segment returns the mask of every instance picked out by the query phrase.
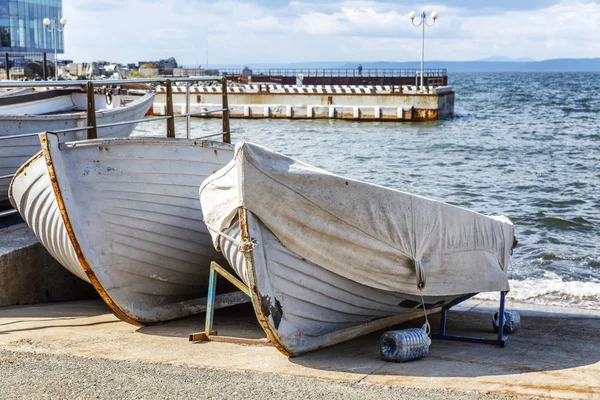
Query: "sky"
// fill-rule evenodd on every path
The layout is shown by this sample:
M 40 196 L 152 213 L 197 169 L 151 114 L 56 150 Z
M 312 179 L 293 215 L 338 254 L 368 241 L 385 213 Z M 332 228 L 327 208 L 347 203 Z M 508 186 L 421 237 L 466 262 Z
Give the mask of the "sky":
M 185 66 L 205 65 L 208 59 L 209 65 L 341 61 L 415 61 L 420 59 L 420 43 L 422 28 L 415 28 L 408 17 L 410 11 L 438 12 L 439 17 L 433 27 L 426 27 L 425 60 L 465 61 L 495 57 L 528 58 L 539 60 L 558 58 L 600 58 L 600 1 L 574 0 L 453 0 L 424 3 L 388 1 L 357 1 L 195 0 L 63 0 L 63 15 L 69 20 L 65 30 L 66 58 L 77 62 L 99 60 L 118 62 L 134 62 L 172 57 Z

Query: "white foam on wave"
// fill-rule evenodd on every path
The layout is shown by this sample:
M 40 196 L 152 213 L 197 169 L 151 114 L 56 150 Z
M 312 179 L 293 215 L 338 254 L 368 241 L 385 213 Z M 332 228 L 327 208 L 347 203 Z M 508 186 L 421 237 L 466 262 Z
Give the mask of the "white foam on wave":
M 541 279 L 513 280 L 509 280 L 510 286 L 510 291 L 507 296 L 512 300 L 517 302 L 526 303 L 580 308 L 585 309 L 600 310 L 600 283 L 594 282 L 570 281 L 564 281 L 557 276 L 552 277 L 548 276 Z M 497 300 L 498 296 L 496 293 L 480 293 L 474 298 L 485 300 Z

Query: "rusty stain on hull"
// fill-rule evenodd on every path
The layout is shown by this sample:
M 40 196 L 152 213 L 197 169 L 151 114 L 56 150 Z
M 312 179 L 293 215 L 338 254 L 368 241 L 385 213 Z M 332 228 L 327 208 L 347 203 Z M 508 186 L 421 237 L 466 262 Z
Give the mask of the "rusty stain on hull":
M 276 331 L 272 329 L 267 316 L 263 312 L 262 297 L 258 289 L 258 285 L 254 269 L 253 254 L 255 252 L 244 252 L 243 255 L 247 266 L 249 285 L 248 285 L 251 292 L 251 300 L 259 323 L 265 332 L 269 341 L 282 353 L 287 356 L 293 356 L 282 344 Z M 239 207 L 239 220 L 241 232 L 242 242 L 251 241 L 248 225 L 246 210 L 243 207 Z
M 46 164 L 53 190 L 54 191 L 58 207 L 64 222 L 66 230 L 74 249 L 80 264 L 93 286 L 107 305 L 109 306 L 116 316 L 124 321 L 137 326 L 141 326 L 144 324 L 129 315 L 120 307 L 115 303 L 101 284 L 89 264 L 74 233 L 62 196 L 61 190 L 57 180 L 50 152 L 48 146 L 47 133 L 43 133 L 39 135 L 42 148 L 42 152 L 46 160 Z

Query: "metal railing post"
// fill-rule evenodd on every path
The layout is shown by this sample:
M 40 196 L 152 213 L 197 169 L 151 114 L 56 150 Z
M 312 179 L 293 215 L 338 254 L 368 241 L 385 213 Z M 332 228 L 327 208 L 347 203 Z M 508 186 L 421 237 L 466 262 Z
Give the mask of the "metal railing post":
M 10 80 L 10 69 L 9 58 L 9 54 L 7 53 L 5 53 L 5 60 L 6 76 L 6 80 Z
M 231 143 L 230 127 L 230 123 L 229 118 L 230 116 L 228 104 L 227 83 L 227 78 L 224 76 L 222 79 L 222 106 L 223 110 L 222 112 L 223 134 L 223 143 Z
M 48 78 L 47 59 L 47 53 L 44 52 L 43 55 L 43 79 L 45 82 Z
M 186 82 L 186 114 L 188 114 L 186 117 L 186 138 L 188 139 L 190 138 L 191 120 L 191 116 L 189 115 L 190 111 L 190 87 L 189 82 Z
M 173 107 L 172 87 L 171 80 L 167 79 L 165 82 L 166 86 L 166 116 L 168 116 L 167 123 L 167 138 L 175 138 L 175 125 Z
M 92 127 L 87 131 L 87 139 L 97 139 L 97 130 L 96 115 L 95 100 L 94 85 L 92 81 L 88 81 L 86 89 L 87 89 L 87 123 L 88 127 Z

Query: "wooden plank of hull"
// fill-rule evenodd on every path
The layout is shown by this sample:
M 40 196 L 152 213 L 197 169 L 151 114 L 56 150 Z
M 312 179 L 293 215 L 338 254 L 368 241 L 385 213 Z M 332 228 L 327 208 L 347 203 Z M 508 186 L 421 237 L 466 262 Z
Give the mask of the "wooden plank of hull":
M 210 262 L 222 260 L 222 256 L 215 251 L 203 219 L 198 199 L 198 188 L 204 179 L 230 161 L 233 156 L 233 146 L 221 143 L 183 139 L 139 138 L 83 141 L 68 145 L 60 144 L 55 135 L 49 134 L 43 148 L 55 194 L 64 219 L 66 228 L 80 263 L 103 298 L 122 319 L 132 323 L 145 324 L 179 318 L 205 310 Z
M 248 210 L 244 210 L 247 215 L 247 224 L 234 222 L 225 233 L 243 243 L 243 230 L 248 229 L 248 236 L 255 240 L 256 246 L 252 253 L 240 253 L 237 245 L 222 236 L 219 243 L 222 252 L 236 273 L 250 288 L 253 293 L 253 302 L 257 316 L 268 336 L 282 353 L 293 356 L 330 346 L 403 322 L 423 316 L 420 297 L 380 290 L 352 281 L 309 262 L 284 247 L 268 228 Z M 429 312 L 461 296 L 423 296 Z
M 84 112 L 55 115 L 7 116 L 0 116 L 0 136 L 4 136 L 66 129 L 85 126 L 87 122 Z M 14 174 L 20 166 L 40 150 L 39 140 L 37 136 L 0 140 L 0 177 Z M 97 124 L 103 124 L 121 122 L 129 120 L 141 119 L 153 103 L 154 93 L 150 93 L 123 107 L 118 107 L 97 112 Z M 135 128 L 136 124 L 125 125 L 98 129 L 98 137 L 128 137 Z M 61 141 L 65 142 L 86 139 L 87 131 L 78 131 L 59 134 Z M 10 178 L 0 179 L 0 201 L 6 200 L 8 196 L 8 189 L 10 182 Z
M 70 241 L 61 216 L 52 187 L 45 160 L 40 150 L 39 152 L 20 168 L 15 175 L 10 188 L 10 199 L 14 208 L 18 210 L 23 218 L 34 233 L 40 242 L 57 261 L 76 276 L 89 283 L 89 279 L 80 265 L 73 247 Z

